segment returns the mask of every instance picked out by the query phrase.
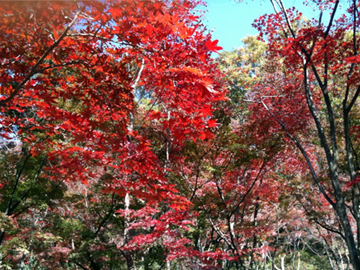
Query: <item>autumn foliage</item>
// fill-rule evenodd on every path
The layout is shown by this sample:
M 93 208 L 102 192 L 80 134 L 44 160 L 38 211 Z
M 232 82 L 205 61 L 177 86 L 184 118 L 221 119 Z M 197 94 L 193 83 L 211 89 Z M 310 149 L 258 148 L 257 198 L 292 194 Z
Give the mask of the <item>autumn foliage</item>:
M 4 188 L 13 190 L 4 211 L 7 216 L 12 216 L 22 210 L 15 195 L 27 200 L 26 190 L 19 192 L 18 187 L 27 177 L 22 173 L 29 159 L 41 159 L 35 181 L 45 178 L 52 182 L 65 185 L 72 189 L 80 183 L 88 187 L 102 181 L 102 188 L 97 191 L 116 195 L 121 202 L 117 209 L 111 209 L 110 216 L 115 213 L 124 218 L 123 235 L 115 243 L 122 251 L 129 267 L 132 263 L 127 250 L 160 240 L 171 253 L 176 251 L 172 242 L 183 237 L 170 226 L 186 226 L 188 203 L 166 179 L 168 160 L 162 162 L 152 149 L 152 143 L 143 127 L 147 123 L 152 122 L 160 132 L 170 134 L 172 146 L 180 145 L 187 140 L 204 139 L 212 135 L 206 129 L 214 123 L 210 118 L 214 100 L 224 100 L 224 92 L 216 78 L 217 70 L 210 60 L 210 53 L 219 49 L 200 25 L 198 18 L 190 12 L 198 4 L 193 1 L 130 1 L 55 2 L 3 2 L 1 6 L 1 92 L 1 135 L 4 140 L 16 139 L 21 148 L 15 182 L 4 183 Z M 148 99 L 149 108 L 140 115 L 137 107 L 141 106 L 139 92 Z M 142 228 L 135 236 L 129 234 L 137 228 Z M 3 229 L 2 234 L 9 242 L 10 238 Z M 184 246 L 181 241 L 176 244 L 176 249 Z M 97 229 L 102 230 L 106 220 Z M 163 206 L 167 211 L 159 211 Z
M 359 72 L 357 3 L 352 3 L 343 15 L 333 16 L 338 10 L 339 1 L 309 3 L 323 12 L 330 10 L 329 21 L 309 20 L 293 8 L 287 10 L 281 0 L 273 2 L 276 13 L 260 17 L 254 24 L 261 35 L 244 39 L 244 46 L 232 52 L 221 52 L 220 41 L 212 39 L 196 9 L 202 1 L 184 0 L 125 0 L 95 1 L 2 1 L 0 9 L 0 268 L 9 269 L 189 269 L 302 269 L 338 269 L 342 266 L 360 270 L 358 245 L 360 236 L 359 204 L 358 119 Z M 210 58 L 217 52 L 217 60 Z

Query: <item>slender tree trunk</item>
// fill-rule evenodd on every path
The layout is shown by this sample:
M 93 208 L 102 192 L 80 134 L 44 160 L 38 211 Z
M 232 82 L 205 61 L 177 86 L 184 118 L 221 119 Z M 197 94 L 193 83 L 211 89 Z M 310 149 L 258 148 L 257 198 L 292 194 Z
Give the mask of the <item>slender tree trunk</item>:
M 5 232 L 4 231 L 0 231 L 0 247 L 2 244 L 2 242 L 5 235 Z
M 285 255 L 283 256 L 281 256 L 281 270 L 285 270 Z
M 124 240 L 124 244 L 127 244 L 129 240 L 129 232 L 128 228 L 130 224 L 129 223 L 128 211 L 130 207 L 130 194 L 128 193 L 126 193 L 124 201 L 125 201 L 125 214 L 124 221 L 125 219 L 124 230 L 124 235 L 123 233 Z M 136 270 L 136 269 L 131 253 L 126 251 L 121 251 L 126 261 L 127 266 L 128 270 Z
M 340 251 L 341 250 L 338 251 L 341 264 L 341 269 L 344 270 L 345 270 L 344 265 L 343 259 L 341 254 Z
M 325 151 L 327 163 L 336 201 L 334 206 L 332 205 L 340 221 L 345 235 L 345 239 L 348 249 L 352 265 L 356 270 L 360 270 L 360 263 L 358 250 L 357 250 L 353 233 L 347 213 L 344 195 L 340 185 L 338 174 L 338 153 L 336 141 L 335 126 L 335 122 L 332 110 L 331 105 L 327 104 L 329 121 L 331 129 L 330 132 L 331 142 L 333 147 L 332 154 L 322 126 L 313 103 L 309 80 L 308 76 L 307 63 L 305 60 L 304 67 L 304 76 L 305 94 L 309 109 L 316 124 L 319 138 L 321 142 L 322 147 Z M 324 87 L 323 92 L 327 94 L 327 89 L 319 82 L 320 87 Z M 325 99 L 328 96 L 324 94 Z M 332 203 L 331 200 L 328 202 Z
M 323 243 L 323 244 L 325 247 L 326 255 L 330 265 L 331 270 L 335 270 L 334 264 L 333 259 L 332 261 L 329 251 L 329 247 L 328 249 L 327 243 Z
M 346 106 L 346 99 L 344 99 L 343 106 L 343 110 L 345 141 L 345 148 L 347 156 L 350 176 L 350 181 L 354 181 L 356 177 L 354 162 L 353 153 L 351 147 L 350 127 L 349 122 L 349 111 Z M 354 216 L 356 221 L 356 227 L 357 245 L 358 250 L 360 247 L 360 220 L 359 201 L 360 197 L 359 190 L 359 184 L 356 184 L 352 186 L 352 200 Z
M 136 270 L 136 267 L 133 260 L 132 255 L 128 252 L 122 252 L 123 255 L 126 261 L 127 267 L 128 270 Z
M 301 255 L 299 250 L 298 253 L 298 261 L 297 270 L 300 270 L 301 268 Z
M 344 201 L 344 198 L 340 198 L 340 199 L 336 204 L 336 211 L 342 225 L 345 236 L 345 239 L 347 246 L 350 258 L 350 260 L 355 270 L 360 270 L 360 266 L 359 253 L 356 247 L 356 245 L 353 234 L 352 235 L 352 230 L 347 214 Z

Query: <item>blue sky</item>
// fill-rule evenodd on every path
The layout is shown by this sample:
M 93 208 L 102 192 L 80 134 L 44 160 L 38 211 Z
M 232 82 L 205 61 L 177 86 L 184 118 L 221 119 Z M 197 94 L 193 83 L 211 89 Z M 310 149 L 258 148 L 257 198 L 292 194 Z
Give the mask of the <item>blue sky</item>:
M 249 35 L 255 35 L 258 33 L 256 29 L 251 26 L 254 20 L 266 13 L 272 13 L 272 7 L 269 1 L 258 0 L 256 1 L 248 1 L 240 3 L 236 3 L 232 0 L 204 0 L 208 3 L 206 9 L 208 10 L 203 21 L 209 30 L 214 30 L 213 35 L 213 39 L 219 39 L 219 46 L 222 46 L 226 50 L 231 50 L 242 45 L 241 39 Z
M 255 19 L 259 18 L 263 14 L 269 14 L 273 13 L 273 8 L 269 0 L 245 0 L 240 3 L 236 3 L 235 0 L 204 0 L 207 4 L 207 8 L 200 8 L 208 10 L 203 20 L 203 24 L 206 25 L 209 30 L 214 30 L 213 35 L 213 39 L 218 39 L 219 43 L 218 45 L 223 47 L 226 50 L 231 50 L 241 46 L 242 44 L 241 40 L 248 35 L 255 35 L 258 33 L 256 29 L 251 26 Z M 286 8 L 289 8 L 295 6 L 309 18 L 319 13 L 316 11 L 309 7 L 305 7 L 303 3 L 304 0 L 284 0 Z

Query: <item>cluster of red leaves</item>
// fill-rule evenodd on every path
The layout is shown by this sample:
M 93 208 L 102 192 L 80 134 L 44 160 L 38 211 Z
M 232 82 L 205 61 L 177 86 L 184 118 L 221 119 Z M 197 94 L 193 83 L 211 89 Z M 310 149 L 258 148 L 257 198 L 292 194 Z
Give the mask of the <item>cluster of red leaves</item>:
M 147 121 L 153 122 L 163 132 L 170 132 L 174 143 L 180 145 L 186 140 L 203 139 L 212 135 L 206 129 L 215 125 L 211 118 L 214 101 L 224 99 L 224 92 L 216 79 L 217 69 L 210 59 L 210 53 L 220 49 L 198 22 L 198 17 L 191 14 L 191 10 L 197 5 L 198 1 L 180 0 L 170 1 L 120 0 L 116 1 L 86 1 L 82 3 L 45 1 L 33 2 L 4 2 L 0 8 L 0 39 L 4 41 L 0 46 L 0 83 L 1 87 L 0 108 L 1 137 L 6 138 L 17 137 L 33 155 L 47 155 L 45 172 L 42 176 L 58 182 L 72 183 L 81 182 L 87 185 L 107 172 L 112 172 L 103 191 L 124 196 L 128 193 L 135 198 L 144 202 L 146 207 L 133 213 L 135 219 L 143 219 L 155 228 L 151 235 L 137 237 L 136 242 L 141 244 L 164 235 L 169 224 L 183 226 L 184 214 L 189 204 L 186 199 L 178 195 L 173 186 L 167 183 L 165 169 L 152 149 L 150 141 L 133 124 L 132 117 L 137 114 L 135 88 L 141 88 L 147 93 L 153 105 L 163 109 L 165 113 L 150 109 L 145 115 Z M 148 222 L 159 202 L 168 205 L 171 209 L 155 221 Z

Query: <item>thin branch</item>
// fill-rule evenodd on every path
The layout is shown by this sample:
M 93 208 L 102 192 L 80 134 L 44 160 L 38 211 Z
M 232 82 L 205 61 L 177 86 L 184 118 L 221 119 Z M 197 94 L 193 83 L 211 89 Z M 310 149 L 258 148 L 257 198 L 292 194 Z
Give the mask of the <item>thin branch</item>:
M 226 210 L 227 206 L 224 196 L 223 195 L 223 193 L 221 187 L 220 187 L 218 182 L 216 179 L 215 181 L 218 193 L 221 199 L 223 205 Z
M 335 6 L 331 15 L 331 16 L 326 32 L 324 34 L 324 39 L 326 39 L 330 31 L 335 15 L 336 12 L 340 1 L 338 0 L 337 0 L 335 4 Z
M 0 101 L 0 106 L 4 106 L 18 94 L 22 88 L 31 78 L 35 73 L 36 75 L 36 71 L 39 65 L 42 64 L 45 59 L 52 51 L 55 47 L 57 47 L 66 35 L 72 26 L 73 26 L 77 19 L 80 12 L 80 11 L 75 14 L 75 15 L 73 19 L 59 38 L 50 46 L 36 63 L 31 69 L 29 73 L 20 83 L 9 96 L 8 98 L 1 100 Z
M 273 6 L 273 8 L 276 14 L 279 13 L 276 6 L 274 2 L 274 0 L 270 0 L 270 1 Z M 281 23 L 281 27 L 284 34 L 287 39 L 288 37 L 288 35 L 283 25 Z
M 99 39 L 105 41 L 111 41 L 111 39 L 96 35 L 97 34 L 89 33 L 77 33 L 75 34 L 70 34 L 66 36 L 71 37 L 93 37 L 97 39 Z
M 337 161 L 337 155 L 338 155 L 337 151 L 336 130 L 334 114 L 332 107 L 331 102 L 328 91 L 327 90 L 327 76 L 325 76 L 324 82 L 322 82 L 320 77 L 314 65 L 312 65 L 312 69 L 314 73 L 322 91 L 327 110 L 328 118 L 330 126 L 330 135 L 332 146 L 332 150 L 333 156 L 332 160 L 334 163 L 334 167 Z M 309 85 L 307 81 L 307 75 L 306 64 L 304 68 L 305 77 L 304 79 L 306 91 L 310 93 Z M 325 75 L 328 75 L 327 74 L 327 64 L 325 64 Z
M 141 65 L 141 66 L 139 70 L 136 78 L 132 86 L 133 90 L 134 89 L 136 88 L 139 81 L 141 77 L 142 72 L 145 66 L 144 58 L 143 60 L 142 58 Z
M 116 193 L 113 193 L 112 196 L 110 209 L 109 209 L 108 213 L 99 224 L 97 229 L 94 233 L 95 238 L 96 237 L 98 233 L 99 233 L 101 229 L 109 218 L 110 218 L 113 213 L 114 205 L 114 194 Z
M 308 156 L 305 150 L 297 139 L 291 135 L 285 126 L 283 122 L 280 121 L 273 113 L 263 101 L 261 101 L 261 102 L 264 107 L 278 123 L 282 128 L 285 132 L 288 137 L 292 140 L 301 152 L 304 157 L 312 175 L 316 182 L 321 192 L 329 203 L 334 207 L 335 207 L 335 203 L 327 194 L 319 179 L 316 174 L 315 170 L 313 167 L 309 157 Z
M 330 148 L 325 135 L 322 125 L 318 116 L 317 117 L 316 109 L 313 102 L 312 95 L 309 84 L 308 73 L 306 64 L 305 63 L 304 70 L 304 85 L 307 104 L 311 114 L 315 122 L 317 128 L 319 139 L 320 137 L 321 144 L 325 151 L 326 156 L 329 166 L 332 179 L 337 178 L 337 174 L 336 170 L 337 164 L 334 164 L 334 158 L 331 153 Z M 335 162 L 337 161 L 337 157 L 335 155 Z M 333 185 L 336 184 L 335 181 L 332 181 Z
M 354 96 L 349 105 L 349 106 L 346 107 L 347 114 L 348 113 L 349 113 L 353 106 L 360 93 L 360 87 L 359 85 Z
M 68 62 L 61 64 L 52 64 L 46 67 L 36 70 L 34 74 L 41 73 L 49 69 L 60 67 L 63 67 L 77 64 L 81 64 L 84 62 L 79 60 L 78 61 L 74 61 Z
M 242 197 L 240 201 L 238 203 L 236 207 L 230 214 L 231 215 L 232 215 L 238 210 L 240 206 L 244 201 L 247 196 L 251 191 L 255 185 L 255 184 L 258 180 L 260 175 L 266 164 L 266 162 L 264 162 L 261 167 L 255 179 L 252 183 L 250 187 Z
M 235 248 L 231 242 L 229 242 L 229 241 L 225 236 L 221 230 L 217 228 L 217 227 L 213 221 L 211 217 L 207 217 L 207 218 L 209 221 L 212 227 L 222 240 L 224 240 L 233 251 L 237 251 L 236 246 Z
M 353 0 L 353 5 L 354 9 L 353 16 L 353 46 L 354 54 L 356 57 L 357 53 L 358 47 L 356 44 L 356 26 L 357 22 L 355 21 L 357 21 L 356 16 L 357 5 L 355 0 Z
M 20 180 L 20 178 L 27 162 L 28 160 L 31 156 L 31 154 L 27 154 L 23 163 L 21 167 L 18 171 L 16 175 L 15 185 L 14 186 L 12 191 L 11 196 L 8 202 L 7 207 L 5 211 L 5 215 L 10 215 L 13 213 L 11 212 L 13 209 L 13 201 L 15 193 L 17 190 Z
M 9 209 L 9 213 L 13 213 L 13 212 L 20 204 L 24 199 L 26 199 L 31 189 L 32 185 L 30 183 L 30 186 L 20 197 L 14 205 Z M 36 182 L 41 172 L 45 162 L 46 158 L 43 158 L 39 167 L 35 175 L 34 176 L 32 183 Z M 25 164 L 24 165 L 25 167 Z
M 312 219 L 314 222 L 320 226 L 328 231 L 338 234 L 345 240 L 345 236 L 339 231 L 326 225 L 321 223 L 316 219 Z M 296 200 L 299 201 L 299 202 L 305 211 L 307 215 L 312 216 L 312 215 L 305 206 L 302 202 L 300 197 L 296 196 Z
M 324 228 L 324 229 L 334 233 L 338 234 L 345 240 L 346 240 L 345 236 L 342 233 L 342 232 L 331 228 L 326 225 L 321 223 L 315 219 L 313 221 L 321 227 Z
M 284 5 L 282 1 L 283 0 L 276 0 L 281 9 L 281 12 L 282 10 L 284 17 L 285 15 L 286 22 L 293 38 L 296 38 L 296 35 L 291 25 L 288 14 L 287 13 Z
M 85 270 L 87 270 L 89 269 L 85 267 L 80 264 L 81 263 L 74 262 L 74 264 L 75 264 L 81 268 Z
M 318 28 L 319 30 L 321 27 L 321 25 L 323 13 L 323 8 L 321 8 L 319 17 Z

